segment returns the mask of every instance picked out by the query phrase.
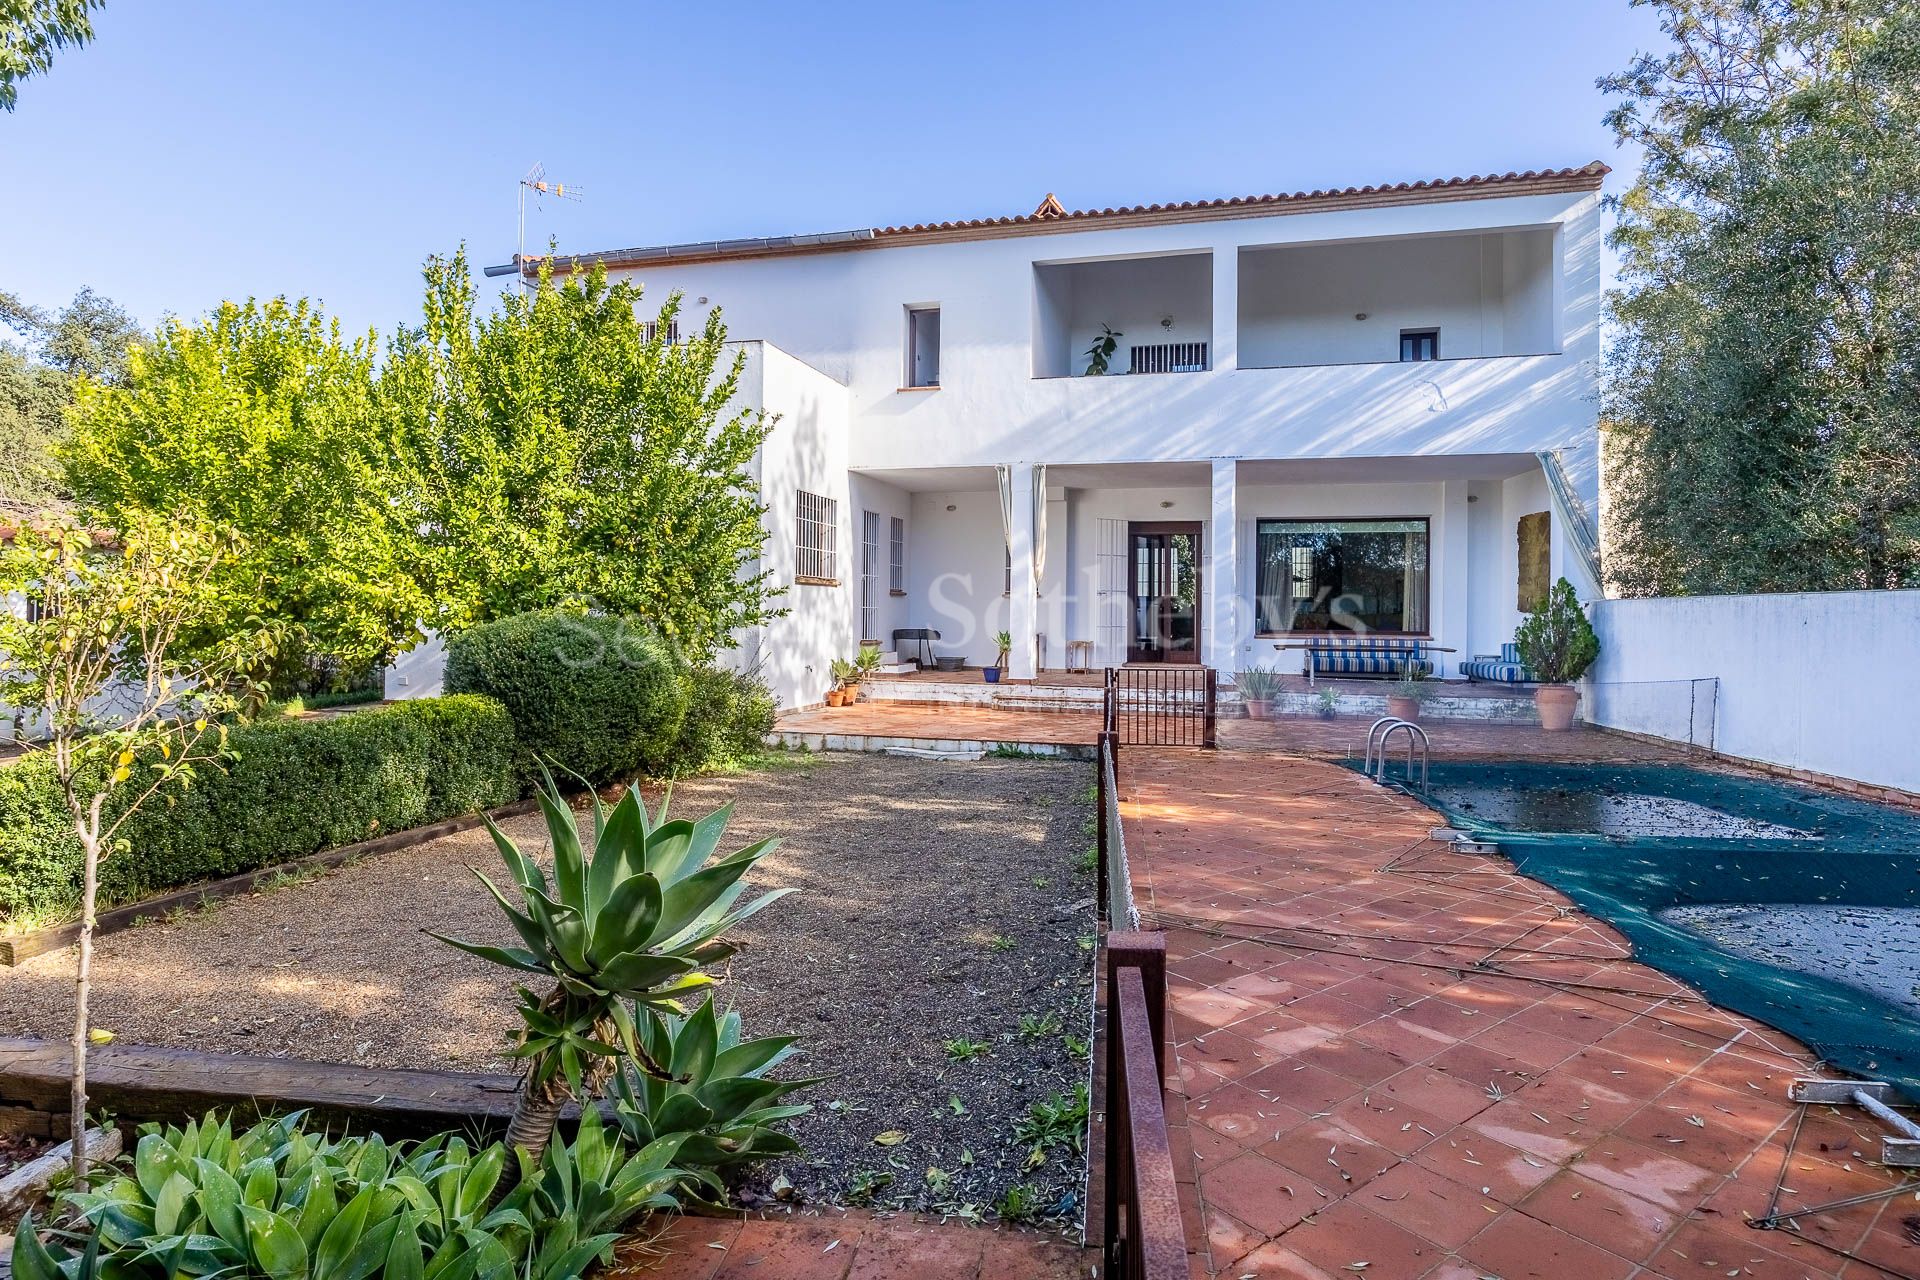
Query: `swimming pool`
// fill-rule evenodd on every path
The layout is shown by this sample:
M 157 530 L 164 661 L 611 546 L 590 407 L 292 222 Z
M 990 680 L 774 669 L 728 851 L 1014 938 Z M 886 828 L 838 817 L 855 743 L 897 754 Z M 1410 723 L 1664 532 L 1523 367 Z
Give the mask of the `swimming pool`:
M 1803 1041 L 1840 1068 L 1892 1082 L 1920 1097 L 1920 815 L 1775 782 L 1677 766 L 1442 762 L 1432 766 L 1429 791 L 1409 793 L 1446 814 L 1451 825 L 1494 843 L 1527 875 L 1547 882 L 1628 936 L 1638 958 L 1697 987 L 1716 1003 L 1778 1027 Z

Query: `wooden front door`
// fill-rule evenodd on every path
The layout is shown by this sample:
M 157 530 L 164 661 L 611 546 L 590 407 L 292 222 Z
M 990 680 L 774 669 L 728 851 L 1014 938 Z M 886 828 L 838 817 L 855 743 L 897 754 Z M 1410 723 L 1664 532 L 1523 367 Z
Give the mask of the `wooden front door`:
M 1202 526 L 1197 522 L 1130 522 L 1128 568 L 1130 607 L 1127 662 L 1199 662 L 1202 606 L 1201 563 Z

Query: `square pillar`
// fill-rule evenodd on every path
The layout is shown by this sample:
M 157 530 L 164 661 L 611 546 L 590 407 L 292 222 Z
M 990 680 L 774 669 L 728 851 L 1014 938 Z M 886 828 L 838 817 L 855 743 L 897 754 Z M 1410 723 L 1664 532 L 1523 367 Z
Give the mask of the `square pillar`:
M 1035 533 L 1034 508 L 1034 467 L 1026 463 L 1016 463 L 1009 468 L 1010 514 L 1008 548 L 1010 557 L 1008 627 L 1012 642 L 1006 676 L 1010 680 L 1031 681 L 1037 677 L 1037 648 L 1035 639 L 1039 616 L 1033 553 Z
M 1238 366 L 1237 350 L 1239 250 L 1235 246 L 1216 247 L 1212 256 L 1213 321 L 1209 364 L 1213 370 L 1234 369 Z
M 1457 648 L 1458 653 L 1433 655 L 1441 672 L 1450 679 L 1458 674 L 1458 663 L 1473 656 L 1474 640 L 1470 625 L 1472 582 L 1469 488 L 1466 480 L 1450 480 L 1443 482 L 1441 510 L 1437 533 L 1430 543 L 1430 607 L 1429 630 L 1436 644 Z
M 1221 671 L 1230 672 L 1238 670 L 1241 638 L 1237 534 L 1239 526 L 1237 511 L 1238 465 L 1237 458 L 1213 458 L 1209 518 L 1205 540 L 1203 661 Z

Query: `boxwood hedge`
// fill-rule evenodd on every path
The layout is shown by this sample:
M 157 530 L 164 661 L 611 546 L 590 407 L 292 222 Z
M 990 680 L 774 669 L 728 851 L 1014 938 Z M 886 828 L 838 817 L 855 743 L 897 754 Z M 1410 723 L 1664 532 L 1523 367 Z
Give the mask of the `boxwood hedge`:
M 519 794 L 519 764 L 511 720 L 500 703 L 482 697 L 457 696 L 408 702 L 334 718 L 270 718 L 234 727 L 229 737 L 235 756 L 220 769 L 204 766 L 191 787 L 171 794 L 172 803 L 150 802 L 121 829 L 125 845 L 102 862 L 102 903 L 130 902 L 186 885 L 252 870 L 308 854 L 508 802 Z M 81 858 L 47 756 L 33 756 L 0 770 L 0 922 L 16 916 L 44 919 L 73 911 L 79 897 Z
M 516 615 L 470 629 L 448 641 L 445 686 L 450 692 L 482 694 L 499 700 L 509 711 L 528 773 L 536 759 L 599 784 L 627 780 L 644 771 L 669 772 L 688 707 L 689 683 L 675 655 L 636 620 L 607 615 L 582 615 L 552 609 Z

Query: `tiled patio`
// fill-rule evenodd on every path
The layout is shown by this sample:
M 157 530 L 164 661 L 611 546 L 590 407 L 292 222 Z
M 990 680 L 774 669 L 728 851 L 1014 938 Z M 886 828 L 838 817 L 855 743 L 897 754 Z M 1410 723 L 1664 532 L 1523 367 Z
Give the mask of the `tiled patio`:
M 900 1216 L 882 1217 L 858 1211 L 828 1211 L 816 1216 L 737 1218 L 682 1217 L 670 1220 L 663 1231 L 643 1243 L 646 1232 L 621 1247 L 618 1264 L 607 1273 L 625 1280 L 1069 1280 L 1090 1275 L 1089 1253 L 1038 1234 Z
M 1799 1231 L 1749 1229 L 1779 1189 L 1779 1207 L 1801 1209 L 1898 1184 L 1876 1161 L 1878 1126 L 1854 1112 L 1788 1105 L 1788 1080 L 1817 1070 L 1805 1051 L 1764 1026 L 1705 1004 L 1677 983 L 1627 958 L 1620 940 L 1545 887 L 1512 875 L 1500 860 L 1456 854 L 1426 839 L 1435 815 L 1334 765 L 1266 751 L 1130 752 L 1123 756 L 1127 837 L 1147 926 L 1168 931 L 1176 1092 L 1169 1100 L 1194 1276 L 1393 1280 L 1692 1280 L 1696 1277 L 1872 1277 L 1920 1275 L 1920 1201 L 1911 1193 L 1796 1219 Z

